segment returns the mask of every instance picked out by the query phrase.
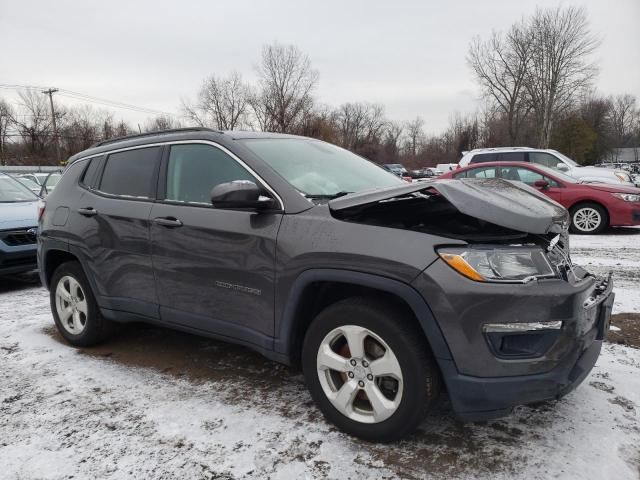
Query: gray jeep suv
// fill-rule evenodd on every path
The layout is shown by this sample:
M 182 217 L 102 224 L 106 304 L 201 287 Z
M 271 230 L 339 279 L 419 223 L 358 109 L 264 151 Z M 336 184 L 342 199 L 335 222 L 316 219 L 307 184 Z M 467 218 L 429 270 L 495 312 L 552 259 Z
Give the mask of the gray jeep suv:
M 105 141 L 70 158 L 62 179 L 48 198 L 39 223 L 38 258 L 43 284 L 49 288 L 53 317 L 60 332 L 71 345 L 88 346 L 103 340 L 112 332 L 115 322 L 143 321 L 243 344 L 278 362 L 301 366 L 312 397 L 327 418 L 345 431 L 369 440 L 388 441 L 402 437 L 416 427 L 441 395 L 448 395 L 454 413 L 464 420 L 484 419 L 504 415 L 515 405 L 558 398 L 576 387 L 594 366 L 606 333 L 613 299 L 611 279 L 596 278 L 570 261 L 566 210 L 528 186 L 497 179 L 408 183 L 368 161 L 336 146 L 312 139 L 278 134 L 182 129 Z

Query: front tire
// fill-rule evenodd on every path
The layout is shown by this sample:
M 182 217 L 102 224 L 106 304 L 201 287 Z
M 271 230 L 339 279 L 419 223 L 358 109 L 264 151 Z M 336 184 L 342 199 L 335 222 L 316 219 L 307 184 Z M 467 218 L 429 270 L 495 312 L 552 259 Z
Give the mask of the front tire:
M 600 233 L 607 228 L 609 221 L 608 214 L 605 208 L 598 204 L 594 203 L 583 203 L 576 206 L 571 209 L 571 232 L 578 234 L 596 234 Z
M 114 324 L 107 320 L 101 315 L 90 285 L 82 268 L 78 262 L 72 261 L 60 265 L 55 271 L 52 277 L 50 287 L 50 303 L 55 324 L 60 334 L 72 345 L 82 347 L 95 345 L 107 339 L 114 331 Z
M 329 306 L 314 319 L 305 336 L 302 355 L 302 364 L 306 382 L 314 400 L 326 418 L 345 432 L 370 441 L 387 442 L 401 438 L 416 429 L 438 396 L 440 389 L 440 375 L 423 333 L 415 323 L 411 315 L 389 303 L 367 298 L 350 298 Z

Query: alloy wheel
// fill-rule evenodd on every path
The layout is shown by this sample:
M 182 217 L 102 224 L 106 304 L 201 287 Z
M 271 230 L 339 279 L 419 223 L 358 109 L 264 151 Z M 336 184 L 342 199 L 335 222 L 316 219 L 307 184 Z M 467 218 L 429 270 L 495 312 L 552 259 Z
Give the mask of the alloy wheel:
M 60 278 L 57 285 L 55 293 L 55 304 L 60 323 L 67 332 L 73 335 L 79 335 L 85 329 L 88 316 L 88 306 L 85 294 L 80 284 L 74 277 L 67 275 Z
M 383 339 L 370 330 L 359 326 L 346 325 L 334 329 L 326 335 L 320 344 L 317 355 L 317 373 L 325 395 L 339 412 L 353 420 L 365 423 L 379 423 L 391 417 L 400 405 L 403 392 L 403 377 L 401 367 L 395 354 Z
M 602 216 L 597 210 L 591 207 L 584 207 L 575 211 L 573 218 L 574 227 L 583 232 L 591 232 L 597 230 L 602 221 Z

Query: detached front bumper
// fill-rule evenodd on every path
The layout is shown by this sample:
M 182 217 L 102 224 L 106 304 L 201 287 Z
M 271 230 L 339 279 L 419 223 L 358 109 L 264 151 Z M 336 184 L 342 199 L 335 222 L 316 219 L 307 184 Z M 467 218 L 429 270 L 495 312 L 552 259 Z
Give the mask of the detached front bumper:
M 480 420 L 502 416 L 510 412 L 514 406 L 559 398 L 571 391 L 584 380 L 595 364 L 609 325 L 614 296 L 612 278 L 598 279 L 585 273 L 585 277 L 574 284 L 563 282 L 541 283 L 529 289 L 521 285 L 503 286 L 468 284 L 466 280 L 456 279 L 458 295 L 450 303 L 432 291 L 424 296 L 432 307 L 433 312 L 452 354 L 452 359 L 438 358 L 454 412 L 463 420 Z M 549 323 L 562 322 L 562 327 L 556 330 L 542 330 L 531 332 L 530 354 L 525 347 L 521 351 L 511 348 L 501 353 L 496 346 L 504 343 L 490 337 L 482 327 L 488 323 Z M 512 345 L 526 345 L 527 338 L 518 331 Z M 438 274 L 447 275 L 446 270 L 438 270 Z M 476 295 L 484 289 L 484 297 Z M 445 288 L 450 287 L 445 280 Z

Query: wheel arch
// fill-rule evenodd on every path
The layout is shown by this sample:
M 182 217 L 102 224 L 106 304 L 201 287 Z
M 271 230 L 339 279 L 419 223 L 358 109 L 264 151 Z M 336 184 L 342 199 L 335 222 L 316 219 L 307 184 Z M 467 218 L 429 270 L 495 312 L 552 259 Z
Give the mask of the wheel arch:
M 75 261 L 79 262 L 78 258 L 67 250 L 56 248 L 51 248 L 46 251 L 44 255 L 44 260 L 42 270 L 42 279 L 45 287 L 49 288 L 51 280 L 56 269 L 64 263 L 71 261 Z
M 277 334 L 274 344 L 274 349 L 288 358 L 293 365 L 299 362 L 304 336 L 313 318 L 324 308 L 339 300 L 353 296 L 373 296 L 393 302 L 411 314 L 423 332 L 432 352 L 437 360 L 451 360 L 451 354 L 442 334 L 428 305 L 421 295 L 410 285 L 399 281 L 378 275 L 347 270 L 327 269 L 313 269 L 305 271 L 298 276 L 290 289 L 278 327 Z

